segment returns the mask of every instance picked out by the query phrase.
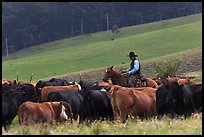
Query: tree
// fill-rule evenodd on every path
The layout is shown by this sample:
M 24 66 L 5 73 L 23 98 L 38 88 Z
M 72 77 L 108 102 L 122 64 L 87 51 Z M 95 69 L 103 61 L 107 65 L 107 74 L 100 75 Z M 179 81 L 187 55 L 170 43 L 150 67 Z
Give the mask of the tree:
M 118 34 L 119 32 L 119 27 L 117 25 L 113 25 L 112 30 L 111 28 L 112 32 L 113 33 Z

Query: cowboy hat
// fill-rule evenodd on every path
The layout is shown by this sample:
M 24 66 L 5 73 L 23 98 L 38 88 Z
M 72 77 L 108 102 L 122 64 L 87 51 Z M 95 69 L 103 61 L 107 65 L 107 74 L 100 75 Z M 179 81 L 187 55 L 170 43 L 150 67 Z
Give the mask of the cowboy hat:
M 133 52 L 129 52 L 129 56 L 128 54 L 127 57 L 138 57 L 136 56 L 138 55 Z

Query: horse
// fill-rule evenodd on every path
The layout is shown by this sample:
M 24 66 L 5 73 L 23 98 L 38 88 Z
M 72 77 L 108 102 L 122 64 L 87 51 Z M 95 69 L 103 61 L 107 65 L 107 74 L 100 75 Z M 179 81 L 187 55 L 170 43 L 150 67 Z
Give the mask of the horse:
M 106 81 L 104 82 L 108 81 L 109 77 L 112 81 L 112 84 L 115 85 L 117 85 L 125 87 L 129 87 L 128 82 L 129 77 L 124 75 L 123 75 L 115 70 L 114 71 L 113 66 L 109 67 L 105 70 L 103 81 Z M 146 83 L 145 85 L 141 84 L 133 84 L 135 85 L 131 87 L 144 87 L 144 86 L 148 87 L 157 88 L 158 86 L 158 85 L 153 79 L 149 78 L 144 78 L 146 79 Z

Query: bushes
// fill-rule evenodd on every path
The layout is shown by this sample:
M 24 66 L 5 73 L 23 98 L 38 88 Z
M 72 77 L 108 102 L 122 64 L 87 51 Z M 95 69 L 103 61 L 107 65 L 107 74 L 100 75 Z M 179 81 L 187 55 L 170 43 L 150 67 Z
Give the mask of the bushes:
M 175 76 L 181 63 L 181 60 L 176 59 L 172 60 L 166 60 L 162 63 L 164 64 L 156 64 L 155 61 L 153 65 L 156 73 L 154 74 L 158 77 L 166 77 L 171 76 L 169 77 Z

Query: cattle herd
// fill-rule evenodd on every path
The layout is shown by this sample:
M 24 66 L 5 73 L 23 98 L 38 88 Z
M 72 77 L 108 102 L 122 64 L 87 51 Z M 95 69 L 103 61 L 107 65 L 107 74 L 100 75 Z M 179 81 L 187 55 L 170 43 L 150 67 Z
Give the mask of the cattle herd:
M 18 116 L 20 126 L 21 125 L 29 125 L 35 123 L 48 123 L 70 121 L 76 120 L 80 123 L 89 121 L 102 120 L 106 119 L 112 121 L 119 120 L 124 123 L 128 115 L 135 117 L 135 118 L 146 119 L 157 116 L 158 118 L 163 115 L 166 115 L 172 118 L 179 116 L 184 116 L 185 118 L 196 112 L 202 112 L 202 82 L 193 82 L 188 78 L 171 77 L 173 78 L 156 78 L 154 79 L 158 85 L 156 88 L 150 87 L 124 87 L 117 85 L 113 85 L 110 80 L 107 82 L 101 82 L 95 83 L 85 80 L 81 80 L 78 82 L 69 82 L 64 79 L 53 78 L 48 81 L 43 81 L 41 80 L 36 83 L 26 82 L 19 82 L 2 79 L 2 125 L 7 132 L 10 126 L 10 125 L 15 117 Z

